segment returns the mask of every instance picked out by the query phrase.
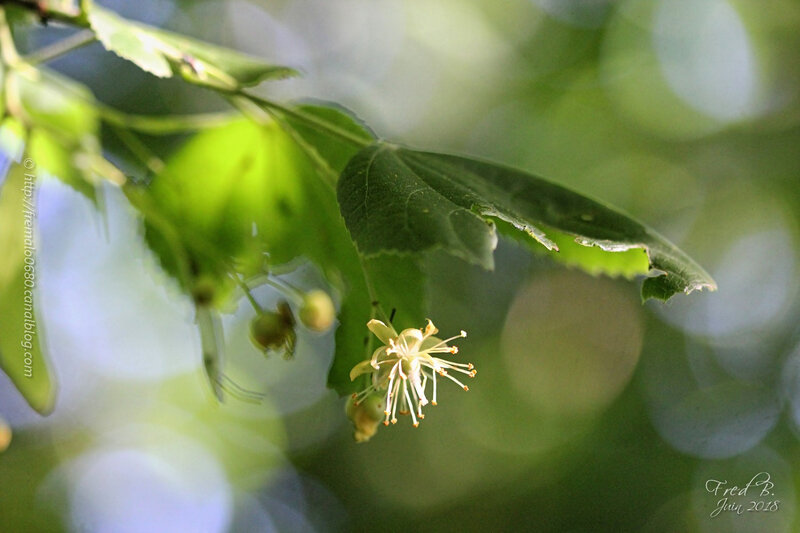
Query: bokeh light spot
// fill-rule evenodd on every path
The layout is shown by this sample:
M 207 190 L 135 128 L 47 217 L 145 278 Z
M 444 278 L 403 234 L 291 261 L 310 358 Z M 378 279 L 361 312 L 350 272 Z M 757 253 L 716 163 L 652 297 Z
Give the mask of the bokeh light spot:
M 520 396 L 546 412 L 567 415 L 581 415 L 602 410 L 619 394 L 629 381 L 641 351 L 642 329 L 639 304 L 632 294 L 628 294 L 615 282 L 601 278 L 593 278 L 577 272 L 558 272 L 539 276 L 521 290 L 511 308 L 503 333 L 503 355 L 512 385 Z
M 662 0 L 657 7 L 654 19 L 653 42 L 661 69 L 671 89 L 691 107 L 720 121 L 733 121 L 745 118 L 752 114 L 757 86 L 756 62 L 746 30 L 738 14 L 726 0 Z
M 82 456 L 72 465 L 69 477 L 71 522 L 76 530 L 91 532 L 137 533 L 143 531 L 186 531 L 215 533 L 226 531 L 231 513 L 231 493 L 223 473 L 213 458 L 199 446 L 186 439 L 173 438 L 156 452 L 132 448 L 122 448 L 92 451 Z

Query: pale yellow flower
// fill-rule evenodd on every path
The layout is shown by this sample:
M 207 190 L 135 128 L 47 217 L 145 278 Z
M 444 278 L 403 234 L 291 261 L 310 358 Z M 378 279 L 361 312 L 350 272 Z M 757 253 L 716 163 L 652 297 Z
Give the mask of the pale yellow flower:
M 398 334 L 391 325 L 387 325 L 381 321 L 373 319 L 366 326 L 385 344 L 375 350 L 371 358 L 356 365 L 350 372 L 351 381 L 364 373 L 371 373 L 371 383 L 367 388 L 353 396 L 355 405 L 377 392 L 385 393 L 385 425 L 397 422 L 396 414 L 410 414 L 415 427 L 419 426 L 419 419 L 425 418 L 421 408 L 429 403 L 426 393 L 427 384 L 431 382 L 433 387 L 431 405 L 437 405 L 437 375 L 449 379 L 467 391 L 468 387 L 448 372 L 452 371 L 464 374 L 471 378 L 475 376 L 477 372 L 471 363 L 456 363 L 431 355 L 445 353 L 456 355 L 458 347 L 447 344 L 454 339 L 466 337 L 466 332 L 462 330 L 459 335 L 443 340 L 434 336 L 438 331 L 430 319 L 424 329 L 407 329 Z

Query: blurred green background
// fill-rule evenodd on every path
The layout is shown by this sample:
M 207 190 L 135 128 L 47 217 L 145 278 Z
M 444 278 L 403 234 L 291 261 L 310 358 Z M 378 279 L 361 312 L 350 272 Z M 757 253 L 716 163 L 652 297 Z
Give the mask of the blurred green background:
M 719 292 L 677 296 L 667 304 L 640 303 L 636 283 L 590 276 L 552 264 L 508 242 L 499 243 L 496 272 L 488 273 L 441 254 L 426 258 L 432 317 L 443 334 L 469 331 L 460 351 L 481 370 L 469 393 L 447 386 L 419 429 L 406 423 L 384 428 L 367 444 L 355 445 L 341 399 L 324 387 L 333 338 L 300 332 L 296 360 L 264 359 L 249 343 L 246 326 L 253 313 L 243 301 L 224 321 L 231 376 L 268 395 L 264 404 L 214 403 L 207 391 L 191 307 L 144 246 L 135 217 L 121 194 L 109 187 L 107 221 L 73 190 L 46 178 L 39 189 L 42 323 L 60 385 L 56 412 L 42 419 L 27 407 L 4 376 L 0 376 L 0 414 L 14 431 L 11 445 L 0 456 L 0 531 L 209 531 L 523 531 L 778 532 L 799 530 L 797 483 L 800 479 L 800 277 L 798 270 L 800 203 L 800 4 L 792 0 L 536 0 L 478 1 L 366 0 L 220 1 L 100 1 L 124 15 L 300 68 L 305 77 L 260 88 L 273 97 L 333 100 L 353 110 L 381 136 L 423 149 L 472 154 L 522 168 L 619 206 L 666 235 L 706 267 L 719 284 Z M 174 80 L 157 80 L 94 44 L 53 62 L 52 67 L 90 86 L 101 101 L 134 113 L 203 112 L 227 108 L 216 95 Z M 711 478 L 742 486 L 761 471 L 770 474 L 777 511 L 745 512 L 757 490 L 737 498 L 746 510 L 711 516 L 722 497 L 705 490 Z M 18 35 L 20 48 L 34 49 L 69 34 L 54 26 Z M 165 157 L 186 138 L 144 138 L 154 152 Z M 318 271 L 304 266 L 292 278 L 306 288 L 323 286 Z M 107 154 L 128 172 L 138 171 L 108 135 Z M 266 306 L 280 297 L 265 286 L 255 296 Z

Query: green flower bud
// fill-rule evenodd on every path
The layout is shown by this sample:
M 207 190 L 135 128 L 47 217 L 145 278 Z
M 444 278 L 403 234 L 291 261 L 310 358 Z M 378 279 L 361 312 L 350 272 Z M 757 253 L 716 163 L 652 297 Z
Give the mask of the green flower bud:
M 12 431 L 10 427 L 6 422 L 6 421 L 0 418 L 0 453 L 6 450 L 10 444 L 12 437 Z
M 207 306 L 211 304 L 216 293 L 216 285 L 211 277 L 207 275 L 202 275 L 196 279 L 192 288 L 192 297 L 195 303 L 199 306 Z
M 376 433 L 384 414 L 384 398 L 380 395 L 371 395 L 358 401 L 352 398 L 348 399 L 346 405 L 346 414 L 353 424 L 354 428 L 354 439 L 359 443 L 366 442 Z
M 295 319 L 287 302 L 283 301 L 278 304 L 276 311 L 269 311 L 263 312 L 253 319 L 250 324 L 250 334 L 251 342 L 259 349 L 263 351 L 275 350 L 284 347 L 287 358 L 292 357 L 296 338 L 294 329 Z
M 322 332 L 327 331 L 332 325 L 336 317 L 336 313 L 334 305 L 330 297 L 325 291 L 319 290 L 314 290 L 305 294 L 300 312 L 300 318 L 303 324 L 313 331 Z

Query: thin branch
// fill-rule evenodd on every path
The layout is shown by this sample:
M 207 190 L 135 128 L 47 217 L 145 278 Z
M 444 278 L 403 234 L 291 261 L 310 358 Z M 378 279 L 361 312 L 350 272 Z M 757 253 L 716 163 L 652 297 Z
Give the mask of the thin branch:
M 243 92 L 239 92 L 238 94 L 247 98 L 260 106 L 278 111 L 285 116 L 293 118 L 321 132 L 335 136 L 360 148 L 364 148 L 370 145 L 371 141 L 318 117 L 305 113 L 301 111 L 258 96 Z
M 38 15 L 43 23 L 53 20 L 61 22 L 78 27 L 87 28 L 89 27 L 88 17 L 79 9 L 70 9 L 64 10 L 51 8 L 42 2 L 34 0 L 0 0 L 0 6 L 7 5 L 20 7 L 28 10 Z
M 165 163 L 156 155 L 137 137 L 131 132 L 124 128 L 117 126 L 111 126 L 111 130 L 134 156 L 142 162 L 149 170 L 155 174 L 161 173 L 164 169 Z
M 27 63 L 34 65 L 48 62 L 65 54 L 90 44 L 96 40 L 95 34 L 90 30 L 83 30 L 50 45 L 42 48 L 30 54 L 24 58 Z
M 101 119 L 108 124 L 153 135 L 170 135 L 210 128 L 218 127 L 230 121 L 236 115 L 228 112 L 184 115 L 167 115 L 161 116 L 128 114 L 108 106 L 98 104 Z

